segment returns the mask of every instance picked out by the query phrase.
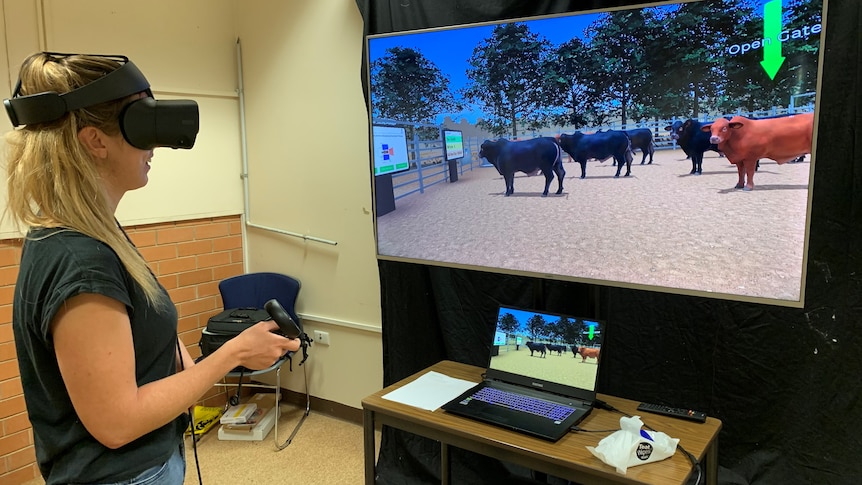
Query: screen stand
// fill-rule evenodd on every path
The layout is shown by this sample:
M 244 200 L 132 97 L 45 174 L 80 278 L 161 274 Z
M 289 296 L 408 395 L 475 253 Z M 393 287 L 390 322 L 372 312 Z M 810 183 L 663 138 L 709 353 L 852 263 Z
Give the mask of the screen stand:
M 390 212 L 395 210 L 395 202 L 392 178 L 391 174 L 380 175 L 375 177 L 375 191 L 376 213 L 377 217 L 387 214 Z
M 459 160 L 448 160 L 449 168 L 449 182 L 456 182 L 458 179 L 458 170 Z

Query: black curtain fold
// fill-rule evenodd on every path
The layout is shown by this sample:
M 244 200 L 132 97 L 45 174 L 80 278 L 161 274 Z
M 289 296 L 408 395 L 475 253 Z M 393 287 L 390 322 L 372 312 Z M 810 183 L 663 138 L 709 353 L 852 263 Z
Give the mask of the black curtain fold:
M 856 484 L 862 476 L 862 462 L 857 458 L 862 445 L 862 402 L 860 398 L 862 363 L 862 135 L 857 125 L 862 116 L 862 46 L 860 4 L 857 0 L 829 0 L 820 97 L 804 309 L 557 281 L 381 260 L 379 266 L 382 300 L 384 385 L 391 384 L 444 358 L 485 367 L 497 304 L 501 303 L 563 313 L 601 317 L 608 321 L 599 391 L 632 399 L 701 409 L 724 421 L 719 443 L 720 482 L 738 484 Z M 372 34 L 636 4 L 630 1 L 600 1 L 356 0 L 365 21 L 365 34 Z M 439 444 L 388 428 L 384 430 L 378 467 L 379 484 L 439 483 Z M 467 452 L 456 452 L 453 457 L 454 483 L 498 483 L 531 475 L 529 471 Z M 783 207 L 762 207 L 765 217 L 782 213 Z M 364 61 L 361 78 L 367 91 Z

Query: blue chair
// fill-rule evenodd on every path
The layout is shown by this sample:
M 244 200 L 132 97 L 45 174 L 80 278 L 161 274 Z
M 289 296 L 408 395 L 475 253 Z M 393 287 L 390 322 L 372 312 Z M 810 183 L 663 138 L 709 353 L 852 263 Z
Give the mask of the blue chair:
M 301 285 L 300 281 L 284 274 L 269 272 L 256 272 L 235 276 L 221 281 L 218 286 L 223 302 L 223 309 L 250 307 L 262 309 L 268 300 L 275 298 L 302 330 L 302 322 L 294 309 Z M 289 445 L 310 412 L 310 399 L 306 369 L 303 365 L 306 394 L 306 409 L 285 443 L 279 443 L 278 434 L 278 422 L 280 417 L 281 385 L 280 375 L 282 366 L 289 361 L 292 369 L 292 352 L 284 356 L 267 369 L 255 371 L 234 371 L 227 374 L 226 378 L 254 377 L 276 371 L 276 386 L 256 383 L 244 383 L 245 386 L 274 389 L 276 396 L 276 418 L 274 428 L 275 447 L 280 451 Z M 222 383 L 217 385 L 226 386 L 231 384 Z
M 268 300 L 276 298 L 295 322 L 301 326 L 299 318 L 295 311 L 295 305 L 301 286 L 300 281 L 284 274 L 268 272 L 258 272 L 240 275 L 222 280 L 219 284 L 219 289 L 225 309 L 243 307 L 252 307 L 262 309 Z

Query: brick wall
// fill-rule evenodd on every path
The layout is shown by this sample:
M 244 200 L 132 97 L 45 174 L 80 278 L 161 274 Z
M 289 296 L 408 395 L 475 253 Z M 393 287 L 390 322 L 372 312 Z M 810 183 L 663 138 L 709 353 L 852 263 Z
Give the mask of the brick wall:
M 220 280 L 243 273 L 243 254 L 240 215 L 179 222 L 145 225 L 125 228 L 177 306 L 179 317 L 179 336 L 194 358 L 199 356 L 198 341 L 208 319 L 223 307 L 217 286 Z M 17 276 L 21 240 L 0 240 L 0 484 L 16 485 L 24 483 L 38 476 L 31 427 L 27 416 L 16 356 L 11 322 L 13 290 Z M 224 391 L 214 387 L 203 399 L 204 405 L 220 405 L 224 403 Z

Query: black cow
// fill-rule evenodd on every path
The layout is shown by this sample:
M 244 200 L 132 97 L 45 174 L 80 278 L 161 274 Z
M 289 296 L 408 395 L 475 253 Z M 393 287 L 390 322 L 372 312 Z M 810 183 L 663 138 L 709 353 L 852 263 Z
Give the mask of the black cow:
M 530 351 L 531 356 L 533 356 L 534 351 L 540 352 L 542 358 L 546 356 L 546 345 L 542 343 L 538 343 L 529 341 L 526 344 Z
M 705 125 L 693 119 L 689 119 L 683 122 L 681 121 L 676 121 L 671 125 L 664 128 L 671 132 L 671 138 L 675 140 L 683 150 L 686 155 L 692 159 L 692 168 L 689 174 L 701 174 L 703 157 L 705 151 L 710 150 L 720 153 L 718 149 L 717 145 L 710 143 L 710 134 L 700 130 Z
M 649 164 L 653 164 L 653 156 L 655 151 L 655 147 L 652 130 L 645 128 L 638 128 L 625 131 L 630 140 L 632 151 L 635 149 L 641 149 L 643 156 L 640 164 L 644 164 L 648 154 L 650 159 Z
M 638 128 L 636 129 L 621 131 L 629 137 L 631 148 L 633 155 L 635 149 L 640 149 L 643 155 L 642 160 L 640 164 L 644 164 L 648 154 L 650 158 L 649 164 L 652 164 L 655 150 L 655 145 L 653 139 L 653 135 L 651 130 L 647 128 Z M 600 129 L 596 133 L 610 132 L 614 130 L 604 130 Z M 616 160 L 614 160 L 611 165 L 616 166 Z
M 630 176 L 630 169 L 633 157 L 630 140 L 623 131 L 608 131 L 591 134 L 586 134 L 579 132 L 570 135 L 566 134 L 560 134 L 559 141 L 561 148 L 569 154 L 573 160 L 579 163 L 581 167 L 581 179 L 585 178 L 586 163 L 588 159 L 595 159 L 603 161 L 613 157 L 617 165 L 617 169 L 615 177 L 619 177 L 623 164 L 627 166 L 626 176 Z
M 537 170 L 542 172 L 545 177 L 543 196 L 547 196 L 550 184 L 556 174 L 559 184 L 556 194 L 561 194 L 563 190 L 563 180 L 566 172 L 563 167 L 560 148 L 554 138 L 545 137 L 512 142 L 506 139 L 499 139 L 495 141 L 487 140 L 483 142 L 480 148 L 479 157 L 484 158 L 490 162 L 504 178 L 506 189 L 505 195 L 509 196 L 514 192 L 513 187 L 514 172 L 518 171 L 528 174 L 535 174 Z
M 566 345 L 554 344 L 545 344 L 548 351 L 551 352 L 556 352 L 558 356 L 559 355 L 562 355 L 563 352 L 567 351 L 567 347 Z

